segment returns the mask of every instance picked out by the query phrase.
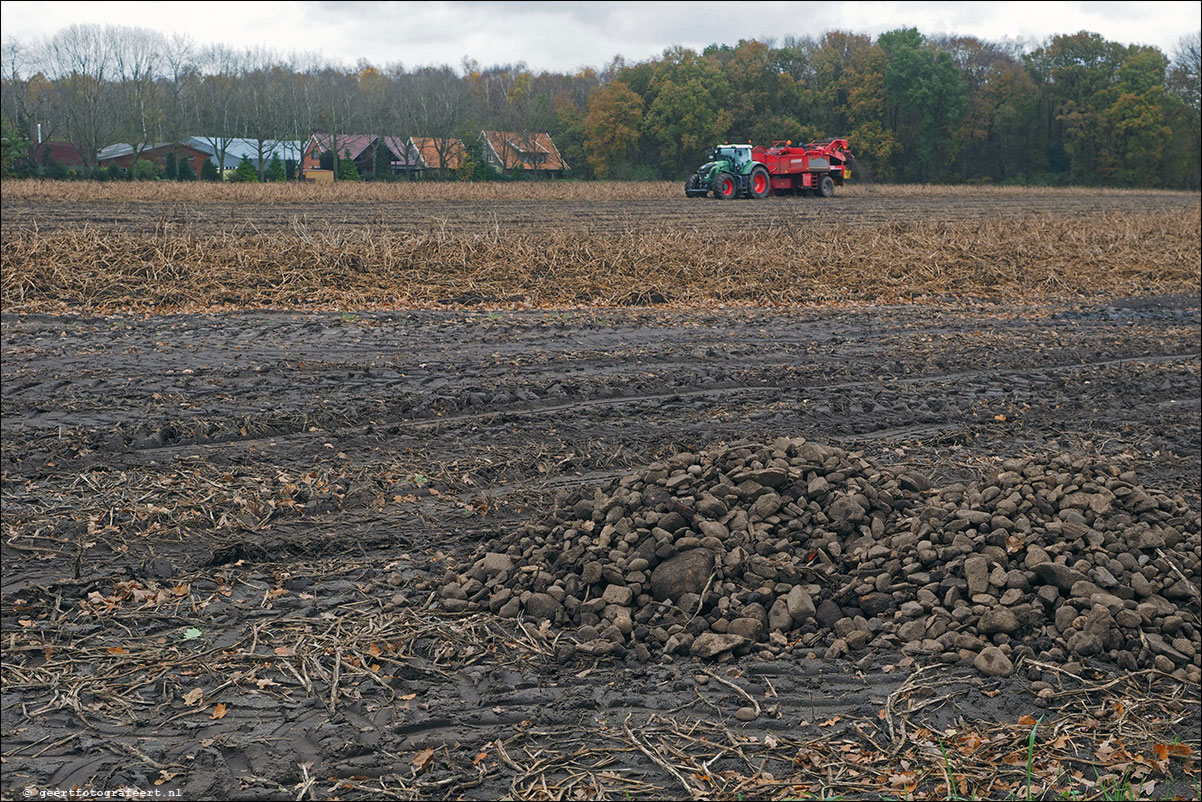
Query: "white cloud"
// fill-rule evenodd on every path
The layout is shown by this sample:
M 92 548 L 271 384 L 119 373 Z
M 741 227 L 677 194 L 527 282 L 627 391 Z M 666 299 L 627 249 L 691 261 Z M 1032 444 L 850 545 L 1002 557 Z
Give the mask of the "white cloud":
M 458 65 L 468 56 L 483 65 L 524 62 L 534 69 L 564 71 L 583 66 L 602 67 L 619 53 L 632 61 L 654 57 L 674 43 L 698 49 L 715 42 L 735 44 L 739 39 L 817 36 L 833 28 L 874 34 L 909 25 L 927 34 L 958 33 L 997 41 L 1003 38 L 1041 40 L 1052 34 L 1092 30 L 1118 42 L 1156 45 L 1170 53 L 1181 35 L 1197 29 L 1202 10 L 1201 2 L 1115 3 L 1081 2 L 837 2 L 825 3 L 777 2 L 642 2 L 638 3 L 472 2 L 373 3 L 369 2 L 202 2 L 180 3 L 120 2 L 32 2 L 9 0 L 2 2 L 3 36 L 26 40 L 50 34 L 71 22 L 145 26 L 166 32 L 186 32 L 202 43 L 222 42 L 236 47 L 263 46 L 282 52 L 315 50 L 332 62 L 353 63 L 362 57 L 377 65 L 400 62 L 410 67 L 428 64 Z

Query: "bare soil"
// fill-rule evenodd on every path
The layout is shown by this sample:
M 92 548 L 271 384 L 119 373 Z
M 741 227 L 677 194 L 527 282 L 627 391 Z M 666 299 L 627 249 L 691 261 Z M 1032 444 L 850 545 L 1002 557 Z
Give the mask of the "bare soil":
M 1199 746 L 1199 687 L 1150 671 L 1114 676 L 1099 665 L 1022 665 L 1007 679 L 866 651 L 836 661 L 800 654 L 769 662 L 556 661 L 556 633 L 488 616 L 439 613 L 434 597 L 447 565 L 497 533 L 543 513 L 555 493 L 607 480 L 682 450 L 793 435 L 862 451 L 882 463 L 918 467 L 942 483 L 978 475 L 1010 457 L 1065 452 L 1102 456 L 1136 471 L 1141 482 L 1200 500 L 1200 298 L 1192 295 L 1034 304 L 1003 302 L 781 310 L 323 313 L 266 312 L 138 317 L 2 316 L 2 453 L 3 797 L 16 798 L 24 788 L 164 788 L 191 798 L 537 798 L 902 796 L 906 794 L 1024 795 L 1034 725 L 1033 794 L 1098 793 L 1098 776 L 1134 782 L 1144 796 L 1194 792 Z M 47 225 L 149 226 L 178 212 L 62 207 Z M 821 201 L 782 199 L 730 207 L 765 226 L 764 210 L 817 215 L 850 211 Z M 373 219 L 373 225 L 432 225 L 392 208 L 323 210 L 323 219 Z M 588 212 L 596 226 L 638 224 L 637 203 Z M 921 214 L 921 198 L 855 207 L 864 215 Z M 5 206 L 4 228 L 45 220 L 45 208 Z M 254 225 L 285 225 L 303 211 L 269 212 Z M 683 218 L 704 225 L 709 204 L 681 205 Z M 761 711 L 750 723 L 732 717 L 751 700 Z M 1164 751 L 1178 737 L 1192 753 Z M 228 209 L 205 209 L 216 227 Z M 1076 206 L 1085 215 L 1109 195 Z

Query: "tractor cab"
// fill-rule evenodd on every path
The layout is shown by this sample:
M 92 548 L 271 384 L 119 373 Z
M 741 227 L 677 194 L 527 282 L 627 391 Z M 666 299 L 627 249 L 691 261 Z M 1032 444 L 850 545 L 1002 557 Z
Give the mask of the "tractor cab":
M 700 197 L 710 193 L 713 187 L 726 187 L 724 197 L 733 196 L 741 193 L 745 190 L 749 175 L 755 168 L 755 160 L 753 156 L 753 148 L 750 144 L 742 145 L 724 144 L 713 149 L 707 162 L 699 167 L 696 173 L 691 176 L 686 185 L 686 194 L 690 197 Z
M 738 173 L 744 172 L 744 168 L 752 161 L 752 145 L 723 145 L 715 148 L 711 156 L 711 161 L 716 162 L 725 160 L 729 162 L 732 168 L 731 172 Z

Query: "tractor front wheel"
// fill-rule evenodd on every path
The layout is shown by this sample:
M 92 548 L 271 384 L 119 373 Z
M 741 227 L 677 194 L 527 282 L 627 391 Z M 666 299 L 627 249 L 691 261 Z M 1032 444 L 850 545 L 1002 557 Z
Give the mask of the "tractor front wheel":
M 715 198 L 726 200 L 732 199 L 736 196 L 737 190 L 737 184 L 733 175 L 727 172 L 720 172 L 715 178 L 713 182 L 713 194 Z
M 749 176 L 748 197 L 755 199 L 761 199 L 767 196 L 770 190 L 770 179 L 767 169 L 762 167 L 755 167 Z
M 824 176 L 819 183 L 818 191 L 821 196 L 825 198 L 830 198 L 834 196 L 835 192 L 835 186 L 833 180 L 830 176 Z

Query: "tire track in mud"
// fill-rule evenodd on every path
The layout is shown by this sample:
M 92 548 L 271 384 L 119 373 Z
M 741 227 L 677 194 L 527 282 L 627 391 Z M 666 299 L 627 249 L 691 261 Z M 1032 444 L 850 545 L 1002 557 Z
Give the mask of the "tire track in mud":
M 417 324 L 386 336 L 267 323 L 242 336 L 240 315 L 212 319 L 191 341 L 203 354 L 124 352 L 166 337 L 164 319 L 133 320 L 117 346 L 63 361 L 72 348 L 106 342 L 107 331 L 84 332 L 54 319 L 5 319 L 4 379 L 33 382 L 23 391 L 4 388 L 4 627 L 43 640 L 84 638 L 84 648 L 64 654 L 96 672 L 72 675 L 86 722 L 61 703 L 63 688 L 6 685 L 5 793 L 17 782 L 86 784 L 98 777 L 148 785 L 168 766 L 189 797 L 292 797 L 302 785 L 301 764 L 311 762 L 310 775 L 362 783 L 407 769 L 421 748 L 448 757 L 452 783 L 476 782 L 473 756 L 501 740 L 556 756 L 566 736 L 592 737 L 619 770 L 647 773 L 649 764 L 608 737 L 628 715 L 634 727 L 656 715 L 728 723 L 744 699 L 726 685 L 698 683 L 696 665 L 558 664 L 550 655 L 554 632 L 532 652 L 456 636 L 457 618 L 434 616 L 429 634 L 373 678 L 346 670 L 334 681 L 337 648 L 384 640 L 377 626 L 418 619 L 453 557 L 540 513 L 552 494 L 609 481 L 678 449 L 702 443 L 795 434 L 890 453 L 889 460 L 948 472 L 1028 450 L 1061 448 L 1059 438 L 1105 438 L 1135 452 L 1136 466 L 1182 481 L 1196 500 L 1199 371 L 1197 301 L 1144 318 L 992 321 L 989 309 L 814 314 L 804 329 L 772 330 L 773 317 L 714 323 L 704 344 L 728 342 L 740 355 L 689 355 L 697 340 L 671 312 L 639 322 L 639 349 L 663 332 L 663 340 L 634 355 L 669 391 L 644 386 L 635 396 L 595 396 L 613 386 L 587 382 L 605 369 L 623 370 L 623 330 L 594 343 L 586 320 L 551 331 L 511 325 L 481 332 L 470 319 L 415 318 L 444 323 L 434 331 Z M 322 431 L 135 449 L 104 449 L 83 459 L 47 448 L 60 442 L 54 429 L 21 427 L 61 401 L 82 416 L 113 411 L 108 394 L 124 381 L 144 392 L 177 393 L 154 414 L 181 420 L 199 403 L 203 415 L 241 414 L 242 407 L 328 400 L 354 421 Z M 349 472 L 353 479 L 445 464 L 436 495 L 423 493 L 404 475 L 319 505 L 233 525 L 121 532 L 87 550 L 83 580 L 70 580 L 75 543 L 88 544 L 85 517 L 144 502 L 169 506 L 179 485 L 209 493 L 213 483 L 251 495 L 281 474 Z M 776 663 L 742 662 L 734 682 L 781 717 L 761 716 L 746 733 L 863 738 L 849 727 L 875 717 L 911 674 L 904 669 L 807 658 Z M 366 395 L 382 392 L 361 370 L 393 337 L 422 339 L 410 361 L 430 360 L 414 383 L 458 370 L 434 394 L 502 383 L 482 357 L 494 342 L 530 360 L 508 386 L 545 388 L 569 369 L 593 396 L 446 415 L 395 419 L 396 432 L 360 420 L 375 413 Z M 969 686 L 923 711 L 933 732 L 979 716 L 1012 723 L 1035 699 L 1019 679 L 992 681 L 986 697 Z M 148 578 L 189 584 L 200 605 L 164 609 L 127 604 L 107 617 L 53 619 L 42 612 L 74 611 L 89 593 Z M 246 677 L 146 664 L 147 647 L 161 637 L 177 642 L 185 625 L 205 630 L 195 647 L 206 658 L 242 651 Z M 319 376 L 281 373 L 266 383 L 221 349 L 232 332 L 269 359 L 281 343 L 330 358 Z M 129 648 L 120 667 L 132 704 L 106 707 L 93 688 L 114 666 L 116 646 Z M 465 797 L 504 797 L 514 774 L 505 765 L 485 775 Z M 188 387 L 175 376 L 139 372 L 153 365 L 230 371 Z M 731 360 L 748 373 L 727 373 L 728 386 L 697 386 Z M 15 549 L 40 537 L 64 546 L 63 556 Z M 822 332 L 839 338 L 782 360 L 780 349 L 809 344 Z M 781 384 L 753 384 L 792 363 L 805 368 Z M 995 422 L 994 412 L 1029 401 L 1030 407 L 1006 423 Z M 111 375 L 95 385 L 79 368 L 89 361 Z M 42 645 L 5 656 L 40 665 Z M 203 685 L 206 706 L 189 708 L 181 697 Z M 1161 448 L 1147 437 L 1179 438 L 1178 452 Z M 110 480 L 91 488 L 80 480 L 86 471 Z M 480 494 L 491 503 L 475 513 L 464 508 Z M 229 709 L 219 721 L 207 711 L 218 699 Z M 307 650 L 285 657 L 272 649 L 303 644 Z M 162 580 L 148 556 L 168 561 Z M 337 640 L 321 640 L 337 620 Z M 468 470 L 478 484 L 457 481 Z
M 513 419 L 570 413 L 596 408 L 646 404 L 696 397 L 718 397 L 767 395 L 797 389 L 778 385 L 764 385 L 683 389 L 660 393 L 590 399 L 530 408 L 520 408 L 454 415 L 436 418 L 384 421 L 312 432 L 299 432 L 248 437 L 208 443 L 188 443 L 129 449 L 131 453 L 149 455 L 170 454 L 183 458 L 200 456 L 224 449 L 244 447 L 265 442 L 281 447 L 294 446 L 308 441 L 338 439 L 383 432 L 390 435 L 401 434 L 398 430 L 435 431 L 472 423 L 493 425 L 505 423 Z M 1196 353 L 1128 357 L 1081 363 L 1027 366 L 1000 370 L 975 370 L 882 379 L 860 380 L 800 388 L 803 392 L 818 395 L 856 389 L 913 386 L 930 383 L 968 381 L 979 379 L 998 379 L 1029 374 L 1058 374 L 1124 365 L 1145 364 L 1173 364 L 1198 359 L 1201 354 Z M 199 445 L 196 451 L 187 451 L 182 446 Z

